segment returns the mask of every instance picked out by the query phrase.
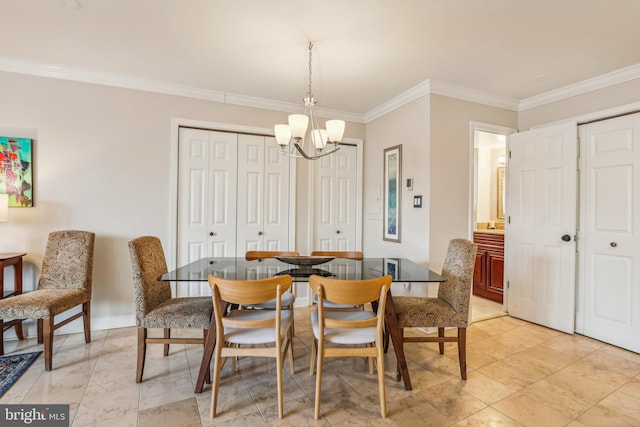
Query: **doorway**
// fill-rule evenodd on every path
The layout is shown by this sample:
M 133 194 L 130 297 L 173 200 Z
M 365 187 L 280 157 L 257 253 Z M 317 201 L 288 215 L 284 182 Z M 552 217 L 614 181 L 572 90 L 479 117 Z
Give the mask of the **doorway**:
M 472 156 L 470 164 L 471 174 L 470 216 L 469 231 L 470 238 L 478 244 L 478 251 L 474 273 L 474 289 L 472 297 L 472 317 L 474 321 L 505 315 L 504 268 L 504 229 L 506 206 L 506 197 L 507 136 L 516 130 L 484 123 L 471 122 L 471 138 Z

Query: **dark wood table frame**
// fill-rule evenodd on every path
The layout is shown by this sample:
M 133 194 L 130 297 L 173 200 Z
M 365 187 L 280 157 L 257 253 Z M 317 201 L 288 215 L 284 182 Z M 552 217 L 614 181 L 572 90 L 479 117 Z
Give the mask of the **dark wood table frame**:
M 407 259 L 399 258 L 366 258 L 359 260 L 335 259 L 325 264 L 305 268 L 287 264 L 275 259 L 254 260 L 249 261 L 244 258 L 203 258 L 163 275 L 160 280 L 174 282 L 207 282 L 210 275 L 239 280 L 268 278 L 278 274 L 291 274 L 295 282 L 306 282 L 310 274 L 322 274 L 348 280 L 363 280 L 390 274 L 395 282 L 424 283 L 446 281 L 443 277 Z M 397 381 L 403 380 L 406 391 L 412 388 L 402 341 L 402 332 L 399 328 L 390 290 L 385 309 L 385 327 L 389 330 L 398 366 Z M 215 320 L 212 315 L 210 328 L 205 344 L 199 373 L 195 388 L 196 393 L 202 392 L 205 381 L 209 376 L 209 369 L 215 346 Z
M 3 299 L 12 296 L 22 294 L 22 282 L 23 258 L 27 253 L 0 253 L 0 285 L 2 292 L 0 299 Z M 0 341 L 0 355 L 4 355 L 4 342 L 3 337 L 4 331 L 11 327 L 15 326 L 16 335 L 19 340 L 23 340 L 24 336 L 22 326 L 22 319 L 16 319 L 5 322 L 4 319 L 0 319 L 0 330 L 2 334 Z M 13 266 L 14 274 L 14 286 L 12 291 L 4 292 L 4 269 L 9 266 Z

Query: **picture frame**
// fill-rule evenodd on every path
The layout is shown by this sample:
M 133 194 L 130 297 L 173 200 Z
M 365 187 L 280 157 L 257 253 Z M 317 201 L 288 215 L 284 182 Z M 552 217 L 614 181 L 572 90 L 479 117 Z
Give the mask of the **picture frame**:
M 32 154 L 32 140 L 27 138 L 22 138 L 4 137 L 0 136 L 0 193 L 9 195 L 9 207 L 33 207 L 33 177 Z
M 394 281 L 397 277 L 398 271 L 398 259 L 386 258 L 384 258 L 384 275 L 390 275 Z
M 384 163 L 383 167 L 384 179 L 384 189 L 383 236 L 383 240 L 399 243 L 401 242 L 401 202 L 402 178 L 401 174 L 402 156 L 402 145 L 398 145 L 384 149 Z

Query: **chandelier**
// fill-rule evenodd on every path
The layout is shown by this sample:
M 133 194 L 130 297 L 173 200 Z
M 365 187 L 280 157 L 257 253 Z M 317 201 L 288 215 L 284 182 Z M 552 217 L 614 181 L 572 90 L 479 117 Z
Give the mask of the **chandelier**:
M 288 125 L 278 124 L 274 126 L 276 142 L 280 145 L 280 151 L 287 156 L 302 158 L 309 160 L 314 160 L 332 153 L 340 149 L 338 145 L 344 135 L 345 124 L 344 120 L 326 120 L 325 129 L 319 127 L 314 108 L 317 102 L 312 93 L 312 56 L 313 42 L 309 42 L 308 49 L 308 90 L 304 100 L 305 108 L 303 114 L 292 114 L 288 116 Z M 310 123 L 311 127 L 309 137 L 305 137 Z M 327 144 L 332 144 L 331 148 L 326 148 Z M 308 145 L 307 151 L 305 151 L 305 145 Z

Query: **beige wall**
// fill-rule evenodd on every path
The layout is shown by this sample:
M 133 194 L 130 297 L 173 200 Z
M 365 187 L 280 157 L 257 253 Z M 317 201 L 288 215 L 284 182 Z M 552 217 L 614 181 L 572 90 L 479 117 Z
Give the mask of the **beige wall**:
M 470 175 L 470 168 L 472 152 L 470 123 L 474 121 L 493 125 L 516 128 L 517 112 L 438 95 L 431 95 L 430 110 L 430 151 L 429 164 L 431 185 L 429 202 L 430 208 L 429 228 L 430 236 L 428 243 L 430 256 L 429 264 L 432 269 L 440 272 L 445 256 L 449 240 L 457 237 L 470 238 L 471 199 L 472 183 Z
M 426 263 L 429 259 L 429 215 L 430 209 L 428 201 L 430 182 L 428 163 L 429 155 L 429 110 L 428 97 L 424 96 L 367 124 L 364 153 L 363 249 L 365 254 L 372 257 L 405 257 L 420 263 Z M 383 149 L 402 144 L 402 158 L 401 227 L 400 231 L 401 243 L 383 241 Z M 423 195 L 423 208 L 413 208 L 413 195 Z M 409 192 L 404 184 L 407 178 L 414 178 L 413 190 Z
M 34 207 L 10 209 L 10 222 L 0 224 L 0 252 L 27 251 L 24 279 L 25 289 L 33 289 L 37 278 L 48 232 L 62 229 L 84 229 L 96 232 L 92 317 L 94 330 L 134 324 L 134 313 L 131 276 L 127 242 L 140 235 L 156 235 L 160 237 L 168 257 L 170 237 L 170 163 L 171 119 L 178 118 L 272 129 L 273 124 L 286 121 L 288 113 L 284 113 L 139 91 L 0 72 L 0 135 L 34 138 Z M 297 198 L 299 211 L 306 212 L 308 185 L 305 166 L 298 168 Z M 364 124 L 347 123 L 346 137 L 364 139 Z M 305 223 L 300 222 L 296 236 L 306 236 Z M 81 322 L 71 322 L 66 330 L 81 330 Z

